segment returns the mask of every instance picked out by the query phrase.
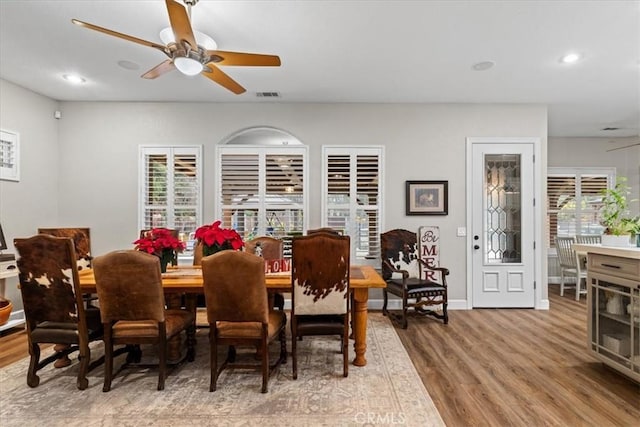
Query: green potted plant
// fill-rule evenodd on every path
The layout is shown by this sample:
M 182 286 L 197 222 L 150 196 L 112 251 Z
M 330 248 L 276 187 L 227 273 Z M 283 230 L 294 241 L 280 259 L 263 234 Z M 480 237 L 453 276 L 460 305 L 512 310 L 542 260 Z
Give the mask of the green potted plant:
M 626 183 L 626 177 L 619 177 L 614 188 L 602 190 L 602 207 L 600 211 L 600 222 L 605 228 L 601 243 L 605 246 L 630 246 L 631 235 L 640 232 L 640 217 L 630 217 L 629 204 L 637 200 L 628 200 L 630 193 L 630 188 Z

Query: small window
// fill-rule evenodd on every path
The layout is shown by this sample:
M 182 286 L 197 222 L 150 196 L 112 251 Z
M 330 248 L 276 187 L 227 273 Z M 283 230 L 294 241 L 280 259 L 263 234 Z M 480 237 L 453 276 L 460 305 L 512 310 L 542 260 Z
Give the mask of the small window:
M 14 181 L 19 181 L 20 177 L 19 172 L 19 137 L 18 133 L 2 130 L 0 132 L 0 179 Z
M 323 146 L 323 169 L 324 173 L 322 208 L 322 226 L 336 229 L 351 237 L 352 259 L 355 263 L 365 264 L 370 263 L 374 264 L 379 262 L 380 252 L 379 235 L 382 221 L 381 210 L 383 205 L 382 194 L 382 171 L 383 147 L 366 147 Z
M 202 208 L 201 147 L 195 146 L 157 147 L 141 146 L 140 151 L 140 200 L 139 229 L 146 229 L 163 227 L 177 230 L 181 233 L 185 233 L 184 239 L 202 223 Z
M 549 168 L 547 176 L 547 196 L 548 226 L 547 247 L 554 247 L 555 236 L 569 236 L 593 234 L 600 235 L 605 230 L 599 221 L 599 211 L 602 206 L 602 190 L 610 188 L 615 181 L 615 169 L 609 168 Z

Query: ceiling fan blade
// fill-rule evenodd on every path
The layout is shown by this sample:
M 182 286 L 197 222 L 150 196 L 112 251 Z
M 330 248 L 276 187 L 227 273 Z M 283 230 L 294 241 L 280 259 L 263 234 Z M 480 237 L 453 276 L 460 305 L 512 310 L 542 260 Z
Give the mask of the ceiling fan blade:
M 165 46 L 152 42 L 121 33 L 111 30 L 75 19 L 71 19 L 72 23 L 76 25 L 90 29 L 123 39 L 134 42 L 139 44 L 157 49 L 161 51 L 166 54 L 168 54 Z
M 245 92 L 246 90 L 230 77 L 218 68 L 212 63 L 208 63 L 206 66 L 211 69 L 211 72 L 204 70 L 200 73 L 203 75 L 224 87 L 232 92 L 236 94 L 240 94 Z
M 249 53 L 214 50 L 208 50 L 207 53 L 217 65 L 232 66 L 281 66 L 280 56 Z
M 175 69 L 173 62 L 169 58 L 155 67 L 143 74 L 141 77 L 147 79 L 154 79 L 166 73 Z
M 166 3 L 172 30 L 174 34 L 175 39 L 178 44 L 182 41 L 186 41 L 193 49 L 197 49 L 197 45 L 193 31 L 190 22 L 190 20 L 185 7 L 173 0 L 166 0 Z

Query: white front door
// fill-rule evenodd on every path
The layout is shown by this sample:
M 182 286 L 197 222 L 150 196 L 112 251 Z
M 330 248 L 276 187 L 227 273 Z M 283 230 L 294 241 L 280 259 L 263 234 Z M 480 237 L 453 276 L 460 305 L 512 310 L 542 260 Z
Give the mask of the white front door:
M 535 307 L 535 263 L 534 240 L 535 232 L 534 185 L 534 153 L 535 148 L 533 143 L 479 143 L 472 143 L 471 188 L 471 224 L 472 306 L 480 308 L 517 307 Z

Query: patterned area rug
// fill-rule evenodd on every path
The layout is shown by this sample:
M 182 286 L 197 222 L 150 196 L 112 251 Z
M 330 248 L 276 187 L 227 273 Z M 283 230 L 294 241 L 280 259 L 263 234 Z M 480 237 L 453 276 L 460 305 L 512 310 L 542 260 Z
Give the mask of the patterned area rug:
M 247 370 L 225 370 L 219 379 L 217 392 L 209 393 L 209 359 L 207 330 L 199 330 L 196 362 L 182 364 L 169 373 L 164 391 L 157 391 L 157 370 L 125 370 L 117 374 L 110 392 L 102 393 L 102 366 L 89 373 L 89 388 L 83 391 L 76 389 L 77 362 L 68 368 L 56 369 L 50 365 L 40 372 L 40 385 L 33 390 L 26 385 L 27 358 L 0 370 L 0 423 L 3 427 L 44 425 L 51 426 L 284 426 L 358 426 L 367 425 L 444 426 L 442 420 L 389 320 L 376 312 L 369 315 L 367 346 L 367 366 L 361 368 L 350 365 L 348 378 L 342 378 L 342 357 L 339 353 L 339 339 L 328 337 L 307 337 L 299 343 L 298 380 L 292 380 L 291 359 L 270 377 L 268 394 L 260 393 L 261 377 L 258 372 Z M 102 343 L 96 343 L 92 348 L 93 357 L 102 354 Z M 272 359 L 277 353 L 277 343 L 271 350 Z M 116 358 L 116 370 L 123 357 Z M 353 360 L 352 341 L 349 351 Z M 45 358 L 50 352 L 42 352 Z

